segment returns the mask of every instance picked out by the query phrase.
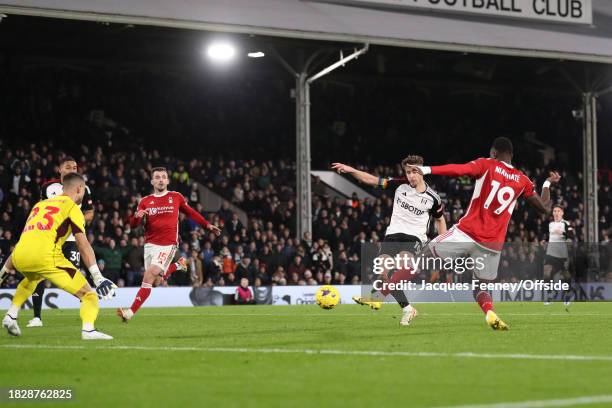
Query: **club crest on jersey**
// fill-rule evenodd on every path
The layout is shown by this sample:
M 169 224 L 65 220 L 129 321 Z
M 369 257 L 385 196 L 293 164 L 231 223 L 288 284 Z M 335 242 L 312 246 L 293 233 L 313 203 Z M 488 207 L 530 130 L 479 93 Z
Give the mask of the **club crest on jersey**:
M 173 202 L 173 201 L 172 197 L 169 197 L 168 201 L 171 205 Z

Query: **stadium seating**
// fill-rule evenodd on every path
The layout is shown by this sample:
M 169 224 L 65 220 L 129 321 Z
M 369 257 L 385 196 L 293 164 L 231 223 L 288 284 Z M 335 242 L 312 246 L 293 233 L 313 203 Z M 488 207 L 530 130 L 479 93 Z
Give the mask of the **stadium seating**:
M 108 148 L 88 148 L 82 145 L 75 154 L 81 170 L 86 176 L 95 201 L 95 217 L 88 231 L 88 238 L 94 247 L 104 273 L 121 285 L 139 285 L 142 274 L 142 239 L 140 230 L 131 230 L 127 222 L 141 197 L 150 192 L 148 169 L 155 165 L 164 165 L 171 171 L 172 189 L 182 192 L 193 207 L 203 212 L 195 183 L 202 183 L 247 212 L 249 220 L 246 226 L 224 205 L 215 213 L 204 216 L 223 227 L 223 237 L 215 239 L 181 214 L 180 221 L 181 255 L 188 259 L 191 272 L 174 274 L 169 285 L 236 285 L 243 276 L 258 285 L 317 284 L 331 280 L 333 284 L 358 283 L 360 278 L 360 242 L 377 242 L 382 238 L 392 210 L 392 196 L 386 191 L 371 189 L 375 201 L 325 197 L 323 190 L 313 187 L 313 236 L 295 237 L 296 212 L 295 197 L 295 164 L 290 160 L 229 160 L 206 158 L 181 159 L 174 157 L 161 157 L 155 150 L 128 154 Z M 39 198 L 38 185 L 55 176 L 59 153 L 51 144 L 25 145 L 2 149 L 0 169 L 0 250 L 3 258 L 16 241 L 32 204 Z M 507 241 L 524 244 L 504 253 L 500 271 L 501 279 L 509 281 L 525 277 L 535 277 L 539 273 L 543 255 L 539 242 L 545 240 L 548 233 L 547 218 L 536 214 L 519 201 L 508 231 Z M 445 202 L 445 216 L 450 227 L 462 216 L 471 195 L 470 180 L 434 179 L 431 187 L 440 192 Z M 565 171 L 562 183 L 552 191 L 554 201 L 566 207 L 566 217 L 576 227 L 576 241 L 583 241 L 580 176 L 575 180 Z M 602 241 L 607 242 L 612 198 L 609 184 L 603 180 L 600 189 Z M 386 176 L 401 175 L 399 166 L 379 166 L 362 169 Z M 543 169 L 535 168 L 526 172 L 540 185 L 545 176 Z M 429 279 L 454 279 L 442 271 Z M 16 279 L 7 279 L 5 286 L 15 286 Z

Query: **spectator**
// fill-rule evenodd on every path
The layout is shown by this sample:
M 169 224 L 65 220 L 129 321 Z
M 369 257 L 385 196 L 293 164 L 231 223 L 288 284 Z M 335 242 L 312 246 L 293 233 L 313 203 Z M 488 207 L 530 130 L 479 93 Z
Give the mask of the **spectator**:
M 376 198 L 360 200 L 354 195 L 349 200 L 313 195 L 313 234 L 306 233 L 301 237 L 295 237 L 295 164 L 285 160 L 267 161 L 252 160 L 192 159 L 186 165 L 174 156 L 162 157 L 155 151 L 141 151 L 126 154 L 124 149 L 114 149 L 107 146 L 92 148 L 74 145 L 83 165 L 81 171 L 85 174 L 97 200 L 95 218 L 87 237 L 106 264 L 106 272 L 115 276 L 114 280 L 124 279 L 127 285 L 139 285 L 142 271 L 142 229 L 131 230 L 125 222 L 133 213 L 141 197 L 150 193 L 150 180 L 146 169 L 157 163 L 163 163 L 170 167 L 177 186 L 183 181 L 187 199 L 201 210 L 195 181 L 206 185 L 230 200 L 235 200 L 248 216 L 248 223 L 244 226 L 227 200 L 210 219 L 224 227 L 224 236 L 216 240 L 185 220 L 180 222 L 181 254 L 197 263 L 193 250 L 197 251 L 204 278 L 228 284 L 232 281 L 230 274 L 248 277 L 252 283 L 257 276 L 260 281 L 277 285 L 286 284 L 288 280 L 296 284 L 321 284 L 330 271 L 333 284 L 359 283 L 361 274 L 360 254 L 362 244 L 377 242 L 383 236 L 393 204 L 393 199 L 387 192 L 376 189 L 369 191 Z M 8 251 L 18 238 L 29 211 L 37 196 L 34 184 L 54 175 L 58 154 L 49 143 L 39 143 L 35 148 L 10 140 L 17 148 L 11 148 L 1 141 L 0 160 L 0 211 L 0 247 Z M 576 231 L 576 242 L 584 241 L 581 175 L 566 171 L 560 185 L 551 192 L 554 201 L 567 208 L 566 214 Z M 508 229 L 508 240 L 518 244 L 539 242 L 547 237 L 548 220 L 533 213 L 519 200 Z M 467 207 L 471 196 L 471 186 L 462 180 L 436 179 L 436 190 L 446 193 L 446 216 L 450 224 L 455 223 Z M 540 270 L 541 256 L 536 249 L 509 253 L 505 280 L 531 276 Z M 602 168 L 599 196 L 600 216 L 599 223 L 602 244 L 608 240 L 611 219 L 609 171 Z M 401 176 L 401 170 L 394 166 L 377 166 L 372 172 L 382 176 Z M 194 275 L 170 283 L 198 284 L 198 266 L 193 266 Z M 533 167 L 530 174 L 539 184 L 546 173 L 546 169 Z M 117 268 L 116 250 L 123 256 Z M 447 279 L 445 272 L 441 271 L 440 279 Z M 601 260 L 609 265 L 607 256 Z M 296 264 L 296 255 L 302 260 Z M 35 150 L 40 154 L 27 154 Z M 251 261 L 242 261 L 247 256 Z
M 236 290 L 234 297 L 235 304 L 241 305 L 250 304 L 254 304 L 254 296 L 252 291 L 249 286 L 249 280 L 246 278 L 242 278 L 240 281 L 240 286 Z
M 98 249 L 98 259 L 102 259 L 105 263 L 105 271 L 104 276 L 109 279 L 115 283 L 117 283 L 120 277 L 123 255 L 120 249 L 116 247 L 116 243 L 114 239 L 109 238 L 106 247 L 102 247 Z
M 206 271 L 205 276 L 205 280 L 210 280 L 217 285 L 219 281 L 223 276 L 222 267 L 222 262 L 219 256 L 214 256 L 210 264 L 208 264 L 205 270 Z
M 203 263 L 197 251 L 192 249 L 190 256 L 186 259 L 189 267 L 190 279 L 191 286 L 198 287 L 202 286 L 204 277 L 203 268 Z
M 250 281 L 254 280 L 255 272 L 251 264 L 251 258 L 245 256 L 241 259 L 240 263 L 236 266 L 235 275 L 237 279 L 246 279 Z
M 290 264 L 288 268 L 288 272 L 290 276 L 294 274 L 299 278 L 301 278 L 306 268 L 304 264 L 302 262 L 302 258 L 299 254 L 294 257 L 294 261 Z M 297 278 L 296 281 L 297 283 Z
M 199 192 L 199 187 L 198 183 L 193 183 L 191 184 L 191 188 L 188 195 L 187 194 L 188 201 L 190 206 L 195 207 L 200 203 Z
M 144 272 L 144 237 L 139 238 L 133 237 L 130 241 L 130 243 L 124 256 L 124 266 L 126 273 L 126 286 L 137 286 L 141 283 Z
M 230 236 L 234 236 L 237 234 L 244 228 L 242 223 L 240 222 L 239 217 L 237 213 L 233 212 L 231 218 L 228 223 L 225 224 L 226 231 L 227 231 Z

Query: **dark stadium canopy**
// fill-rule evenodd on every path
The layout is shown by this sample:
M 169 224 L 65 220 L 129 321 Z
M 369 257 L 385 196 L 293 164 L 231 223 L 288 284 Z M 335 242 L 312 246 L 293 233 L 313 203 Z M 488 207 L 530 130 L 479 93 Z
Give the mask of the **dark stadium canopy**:
M 103 0 L 0 0 L 0 12 L 8 14 L 20 14 L 64 18 L 177 27 L 300 38 L 355 42 L 446 50 L 568 59 L 612 63 L 612 0 L 593 0 L 593 25 L 564 24 L 525 20 L 403 10 L 294 0 L 186 0 L 133 0 L 127 1 Z

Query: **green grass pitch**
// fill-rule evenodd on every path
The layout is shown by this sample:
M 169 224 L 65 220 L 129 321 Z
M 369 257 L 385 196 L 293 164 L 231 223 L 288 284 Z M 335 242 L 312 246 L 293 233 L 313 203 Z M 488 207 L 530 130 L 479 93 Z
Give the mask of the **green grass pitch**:
M 11 338 L 4 332 L 0 338 L 0 387 L 33 388 L 69 388 L 74 390 L 74 402 L 62 402 L 60 406 L 115 407 L 196 407 L 440 407 L 578 398 L 609 395 L 611 400 L 580 405 L 590 407 L 612 407 L 612 303 L 574 303 L 567 313 L 561 304 L 545 306 L 540 303 L 497 303 L 496 310 L 512 329 L 507 332 L 495 332 L 487 326 L 477 304 L 416 304 L 420 314 L 410 327 L 399 327 L 399 307 L 389 304 L 377 313 L 363 306 L 343 305 L 329 311 L 313 306 L 267 306 L 142 309 L 129 324 L 122 324 L 111 309 L 102 309 L 97 325 L 99 329 L 114 336 L 115 340 L 108 342 L 84 342 L 80 340 L 80 322 L 77 310 L 43 311 L 44 328 L 24 328 L 32 312 L 23 310 L 20 316 L 21 338 Z M 23 407 L 25 402 L 9 403 L 5 400 L 1 405 Z M 33 406 L 60 405 L 37 403 Z

